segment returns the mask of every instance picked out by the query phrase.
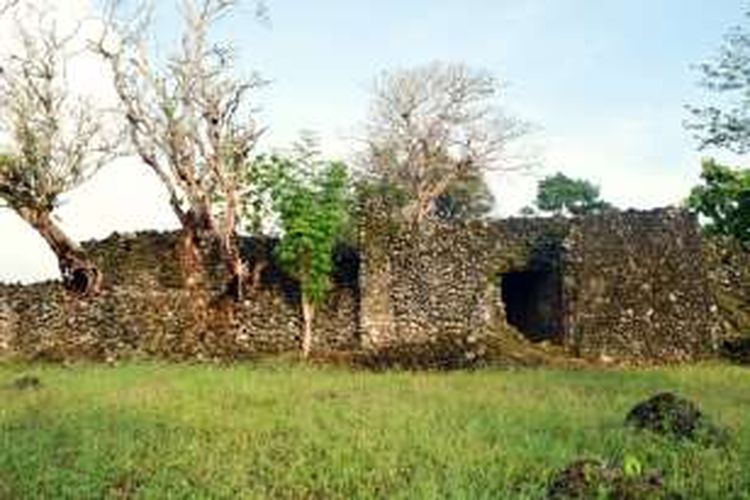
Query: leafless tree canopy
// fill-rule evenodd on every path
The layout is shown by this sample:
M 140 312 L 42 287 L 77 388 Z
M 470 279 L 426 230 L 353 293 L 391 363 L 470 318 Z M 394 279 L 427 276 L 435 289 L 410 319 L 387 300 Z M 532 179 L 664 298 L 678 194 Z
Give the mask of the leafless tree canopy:
M 80 249 L 54 222 L 51 215 L 62 194 L 78 186 L 118 153 L 116 135 L 112 130 L 104 130 L 104 115 L 96 112 L 90 101 L 73 93 L 65 71 L 70 60 L 75 54 L 75 42 L 79 30 L 62 33 L 53 15 L 42 8 L 16 3 L 4 5 L 5 14 L 13 16 L 18 35 L 7 56 L 0 64 L 0 132 L 6 140 L 0 160 L 0 199 L 39 232 L 57 255 L 64 281 L 85 293 L 96 287 L 99 274 Z
M 6 0 L 2 2 L 0 2 L 0 16 L 4 15 L 6 13 L 17 6 L 19 2 L 19 0 Z
M 436 198 L 445 192 L 454 183 L 462 179 L 489 171 L 518 168 L 521 164 L 508 152 L 508 144 L 526 133 L 528 129 L 523 123 L 504 115 L 497 105 L 500 89 L 497 81 L 488 73 L 459 64 L 435 63 L 422 67 L 385 73 L 376 82 L 368 129 L 368 150 L 365 164 L 369 173 L 378 179 L 404 191 L 408 200 L 402 211 L 403 218 L 417 224 L 428 215 Z
M 121 2 L 115 0 L 109 6 L 103 35 L 97 45 L 97 51 L 110 63 L 116 90 L 126 118 L 132 143 L 140 159 L 152 169 L 168 190 L 172 209 L 186 231 L 199 245 L 208 240 L 218 241 L 233 281 L 240 283 L 244 272 L 235 241 L 236 233 L 239 183 L 243 180 L 241 172 L 262 131 L 253 118 L 253 108 L 249 101 L 254 91 L 265 83 L 256 75 L 242 80 L 233 74 L 234 55 L 232 47 L 210 41 L 211 28 L 223 17 L 231 13 L 236 4 L 231 0 L 183 0 L 180 5 L 184 21 L 182 39 L 178 49 L 161 65 L 147 41 L 153 2 L 143 3 L 134 18 L 122 19 Z M 216 199 L 222 199 L 221 210 L 217 207 Z

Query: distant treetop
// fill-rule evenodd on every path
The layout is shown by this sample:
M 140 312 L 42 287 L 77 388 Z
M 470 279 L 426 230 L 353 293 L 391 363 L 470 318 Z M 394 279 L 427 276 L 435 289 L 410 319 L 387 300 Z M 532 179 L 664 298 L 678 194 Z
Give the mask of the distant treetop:
M 537 196 L 535 202 L 537 209 L 543 212 L 559 215 L 584 215 L 612 209 L 612 205 L 600 199 L 600 192 L 599 187 L 584 179 L 572 179 L 563 174 L 559 173 L 545 178 L 538 183 Z

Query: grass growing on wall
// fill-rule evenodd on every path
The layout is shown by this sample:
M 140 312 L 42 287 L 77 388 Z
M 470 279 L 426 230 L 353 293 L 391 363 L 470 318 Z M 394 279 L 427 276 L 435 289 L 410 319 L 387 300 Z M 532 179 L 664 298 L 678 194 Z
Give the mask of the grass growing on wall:
M 641 371 L 487 371 L 446 373 L 370 373 L 272 363 L 226 368 L 178 365 L 83 366 L 74 368 L 0 365 L 0 498 L 355 498 L 542 498 L 550 472 L 579 457 L 638 460 L 645 468 L 663 469 L 669 487 L 691 498 L 750 498 L 750 370 L 720 365 Z M 730 428 L 734 441 L 727 450 L 707 448 L 628 431 L 622 426 L 626 413 L 636 402 L 662 390 L 674 390 L 696 401 L 715 421 Z M 7 387 L 21 373 L 38 376 L 43 386 L 23 391 Z

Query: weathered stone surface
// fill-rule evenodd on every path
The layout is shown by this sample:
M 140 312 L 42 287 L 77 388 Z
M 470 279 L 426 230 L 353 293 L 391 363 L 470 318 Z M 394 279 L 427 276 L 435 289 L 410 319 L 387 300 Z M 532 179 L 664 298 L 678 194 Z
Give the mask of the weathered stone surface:
M 713 355 L 723 340 L 722 310 L 713 298 L 715 289 L 727 294 L 746 277 L 731 270 L 745 254 L 725 255 L 702 244 L 695 218 L 679 210 L 657 210 L 646 212 L 626 212 L 576 219 L 514 219 L 453 224 L 430 224 L 417 231 L 374 218 L 363 224 L 359 251 L 342 247 L 336 254 L 335 286 L 322 310 L 316 315 L 314 348 L 318 353 L 355 352 L 358 358 L 382 365 L 453 367 L 474 366 L 495 359 L 515 359 L 517 353 L 504 352 L 523 342 L 539 342 L 591 359 L 642 362 L 681 362 Z M 280 270 L 273 257 L 274 239 L 242 239 L 243 254 L 256 279 L 241 304 L 216 299 L 215 289 L 203 293 L 186 285 L 180 264 L 178 234 L 147 232 L 131 235 L 118 235 L 84 245 L 106 276 L 102 293 L 92 298 L 72 297 L 56 282 L 22 286 L 0 286 L 0 351 L 34 359 L 116 359 L 134 357 L 237 360 L 264 354 L 298 350 L 301 330 L 298 284 Z M 740 302 L 750 299 L 750 280 L 746 292 L 735 294 Z
M 385 232 L 378 225 L 366 232 L 362 248 L 362 274 L 366 285 L 361 287 L 363 334 L 367 344 L 385 348 L 395 343 L 416 346 L 444 336 L 483 347 L 490 338 L 520 330 L 531 340 L 546 340 L 565 347 L 572 353 L 598 359 L 605 358 L 670 362 L 680 362 L 711 356 L 717 348 L 723 331 L 703 263 L 700 234 L 694 217 L 679 210 L 656 210 L 648 212 L 624 212 L 571 220 L 553 219 L 524 219 L 432 226 L 418 233 L 397 228 Z
M 669 361 L 686 361 L 710 355 L 715 351 L 722 333 L 720 320 L 709 285 L 703 260 L 699 228 L 693 216 L 680 210 L 656 210 L 645 212 L 634 211 L 586 217 L 575 223 L 564 244 L 566 251 L 564 299 L 568 309 L 567 332 L 568 345 L 577 353 Z
M 397 227 L 384 232 L 378 226 L 365 231 L 362 246 L 362 308 L 363 334 L 366 345 L 392 359 L 397 355 L 410 365 L 410 358 L 420 356 L 424 353 L 437 360 L 434 345 L 450 346 L 451 353 L 439 361 L 453 364 L 462 359 L 480 360 L 489 356 L 495 336 L 512 332 L 508 326 L 499 287 L 503 274 L 510 271 L 554 267 L 557 261 L 556 245 L 567 226 L 567 220 L 517 220 L 429 226 L 418 232 Z
M 2 294 L 0 294 L 0 354 L 9 351 L 12 333 L 15 331 L 15 313 L 7 302 L 3 300 Z
M 184 288 L 174 256 L 175 234 L 146 233 L 141 237 L 116 235 L 100 243 L 87 245 L 107 276 L 102 293 L 95 297 L 82 298 L 68 294 L 58 282 L 52 282 L 23 286 L 0 286 L 0 339 L 5 345 L 4 351 L 24 358 L 56 361 L 82 359 L 101 360 L 147 357 L 175 359 L 224 360 L 246 359 L 259 355 L 299 350 L 301 326 L 298 286 L 272 262 L 265 262 L 260 283 L 250 291 L 242 303 L 216 299 L 214 295 Z M 348 350 L 358 346 L 357 322 L 358 310 L 357 256 L 343 249 L 337 256 L 336 285 L 316 317 L 314 347 L 318 350 Z M 258 259 L 272 251 L 266 247 L 252 256 Z M 255 246 L 270 244 L 264 241 Z
M 726 335 L 730 337 L 750 337 L 750 250 L 741 244 L 730 239 L 718 238 L 704 238 L 703 251 L 710 287 L 720 313 Z

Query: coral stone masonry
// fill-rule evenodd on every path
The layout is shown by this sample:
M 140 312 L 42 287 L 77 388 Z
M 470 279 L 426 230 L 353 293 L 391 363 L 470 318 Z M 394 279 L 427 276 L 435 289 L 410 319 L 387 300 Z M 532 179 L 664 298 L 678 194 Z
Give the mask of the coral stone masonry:
M 491 347 L 504 336 L 522 336 L 530 343 L 544 342 L 558 345 L 572 355 L 653 362 L 678 362 L 704 358 L 714 353 L 725 334 L 747 314 L 748 273 L 731 268 L 749 260 L 743 249 L 703 242 L 695 218 L 682 210 L 667 209 L 644 212 L 626 211 L 572 219 L 514 219 L 453 224 L 427 224 L 418 231 L 373 218 L 362 224 L 358 249 L 341 247 L 337 252 L 334 286 L 314 325 L 314 349 L 320 352 L 375 352 L 401 346 L 459 346 L 468 360 L 491 357 Z M 137 357 L 232 360 L 299 350 L 301 323 L 298 285 L 273 262 L 273 239 L 245 239 L 242 243 L 245 258 L 259 273 L 243 302 L 217 299 L 213 293 L 197 293 L 183 281 L 175 233 L 146 232 L 133 235 L 114 235 L 103 241 L 86 243 L 87 249 L 105 274 L 103 293 L 89 298 L 72 297 L 58 282 L 0 286 L 0 355 L 53 360 L 84 359 L 106 360 Z

